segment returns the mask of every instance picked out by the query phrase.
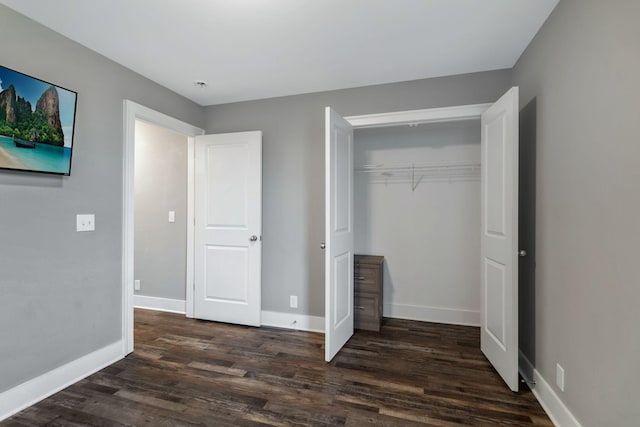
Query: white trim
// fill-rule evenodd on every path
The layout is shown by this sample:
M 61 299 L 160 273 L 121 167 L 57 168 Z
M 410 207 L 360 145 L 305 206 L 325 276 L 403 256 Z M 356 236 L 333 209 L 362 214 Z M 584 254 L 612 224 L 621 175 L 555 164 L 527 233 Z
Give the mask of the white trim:
M 176 313 L 185 314 L 186 310 L 186 301 L 184 300 L 172 299 L 139 295 L 134 295 L 133 299 L 135 308 L 147 309 L 152 310 Z
M 123 233 L 122 240 L 123 244 L 122 259 L 122 340 L 124 355 L 133 351 L 134 263 L 134 193 L 135 141 L 135 120 L 142 120 L 174 131 L 190 137 L 204 134 L 203 130 L 199 128 L 138 104 L 129 100 L 125 100 L 123 111 L 124 116 L 123 183 Z M 185 281 L 185 286 L 188 291 L 193 277 L 193 253 L 191 249 L 193 245 L 193 209 L 191 205 L 194 200 L 191 196 L 191 203 L 187 207 L 187 271 Z M 189 195 L 193 195 L 192 181 L 193 169 L 189 169 L 188 174 L 188 202 L 189 204 Z M 188 152 L 190 156 L 193 152 L 192 145 L 194 139 L 188 138 Z M 188 166 L 192 166 L 193 162 L 189 161 Z
M 186 257 L 187 261 L 186 282 L 186 302 L 191 302 L 186 304 L 186 316 L 190 318 L 194 318 L 194 259 L 195 225 L 193 220 L 195 217 L 194 205 L 195 201 L 194 195 L 195 187 L 194 177 L 195 169 L 195 137 L 191 135 L 188 139 L 188 145 L 187 150 L 188 160 L 187 171 L 188 169 L 187 186 L 187 242 Z
M 475 104 L 459 106 L 426 109 L 363 115 L 344 117 L 355 128 L 363 128 L 393 126 L 416 123 L 425 123 L 448 122 L 479 119 L 482 114 L 493 104 L 488 103 L 486 104 Z
M 5 419 L 38 402 L 123 358 L 123 341 L 118 341 L 66 364 L 25 382 L 6 391 L 0 393 L 0 421 Z
M 535 368 L 526 356 L 520 350 L 519 358 L 520 375 L 526 380 L 531 380 L 535 381 L 535 386 L 531 387 L 534 395 L 555 426 L 560 427 L 582 427 L 579 422 L 549 384 Z
M 448 308 L 414 305 L 385 303 L 383 307 L 383 316 L 393 318 L 422 321 L 449 324 L 471 326 L 480 326 L 480 312 L 477 310 L 469 310 Z
M 290 329 L 314 332 L 324 333 L 325 320 L 324 317 L 320 317 L 293 313 L 288 313 L 268 311 L 261 311 L 261 325 L 266 326 Z

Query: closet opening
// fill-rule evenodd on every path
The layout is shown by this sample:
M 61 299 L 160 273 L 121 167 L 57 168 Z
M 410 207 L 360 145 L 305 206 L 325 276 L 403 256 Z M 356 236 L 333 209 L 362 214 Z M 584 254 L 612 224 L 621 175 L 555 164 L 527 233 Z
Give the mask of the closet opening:
M 384 256 L 382 300 L 383 317 L 452 324 L 480 326 L 480 236 L 481 194 L 480 177 L 481 165 L 480 118 L 471 120 L 354 129 L 354 254 Z M 354 286 L 357 290 L 359 278 L 356 273 Z M 357 327 L 359 313 L 355 311 Z

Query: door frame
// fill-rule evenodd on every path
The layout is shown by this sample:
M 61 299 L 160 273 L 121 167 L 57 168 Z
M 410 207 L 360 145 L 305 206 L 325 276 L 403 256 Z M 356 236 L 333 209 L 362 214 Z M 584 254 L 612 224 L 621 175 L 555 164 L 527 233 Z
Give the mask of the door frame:
M 123 229 L 122 240 L 122 321 L 123 355 L 133 352 L 134 344 L 134 236 L 134 209 L 135 153 L 135 124 L 136 120 L 147 122 L 179 133 L 187 136 L 187 252 L 185 285 L 186 291 L 186 317 L 193 317 L 193 304 L 188 303 L 193 300 L 193 286 L 188 285 L 193 282 L 194 267 L 193 259 L 194 226 L 193 222 L 194 182 L 194 150 L 195 136 L 204 134 L 204 130 L 192 125 L 129 100 L 124 100 L 123 154 L 123 193 L 122 216 Z
M 473 104 L 445 107 L 370 114 L 342 117 L 355 129 L 397 126 L 413 124 L 420 124 L 444 122 L 451 122 L 469 120 L 480 120 L 483 113 L 494 103 L 483 103 L 481 104 Z M 327 308 L 332 304 L 325 289 L 325 312 L 328 312 Z M 328 346 L 326 338 L 326 329 L 325 332 L 325 345 Z M 325 169 L 327 164 L 328 159 L 325 159 Z
M 378 127 L 396 126 L 414 124 L 446 122 L 480 119 L 482 114 L 494 103 L 485 103 L 481 104 L 474 104 L 446 107 L 383 113 L 360 115 L 343 117 L 356 129 Z

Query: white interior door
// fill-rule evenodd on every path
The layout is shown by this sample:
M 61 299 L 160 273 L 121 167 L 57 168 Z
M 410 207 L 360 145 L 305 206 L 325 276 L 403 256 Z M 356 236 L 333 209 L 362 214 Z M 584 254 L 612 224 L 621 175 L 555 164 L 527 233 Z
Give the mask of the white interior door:
M 325 256 L 325 360 L 330 361 L 353 334 L 354 327 L 353 274 L 354 237 L 353 230 L 353 129 L 349 123 L 328 106 L 325 111 L 325 146 L 326 152 L 325 193 L 326 197 Z
M 194 318 L 247 325 L 259 326 L 261 317 L 261 247 L 262 163 L 262 132 L 257 131 L 237 133 L 196 136 L 195 141 L 195 181 Z
M 518 202 L 518 168 L 519 164 L 518 115 L 518 87 L 513 87 L 482 115 L 481 157 L 482 167 L 481 180 L 482 190 L 481 275 L 481 349 L 510 388 L 514 391 L 518 391 Z

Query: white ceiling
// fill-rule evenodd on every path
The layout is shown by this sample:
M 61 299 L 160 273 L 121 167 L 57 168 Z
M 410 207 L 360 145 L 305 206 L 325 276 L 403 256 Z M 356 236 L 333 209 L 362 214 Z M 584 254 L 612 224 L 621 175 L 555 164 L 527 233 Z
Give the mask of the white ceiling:
M 0 0 L 0 2 L 95 51 L 202 105 L 208 105 L 465 73 L 512 67 L 559 0 L 153 0 Z M 208 86 L 202 89 L 193 84 L 197 80 L 207 81 Z

